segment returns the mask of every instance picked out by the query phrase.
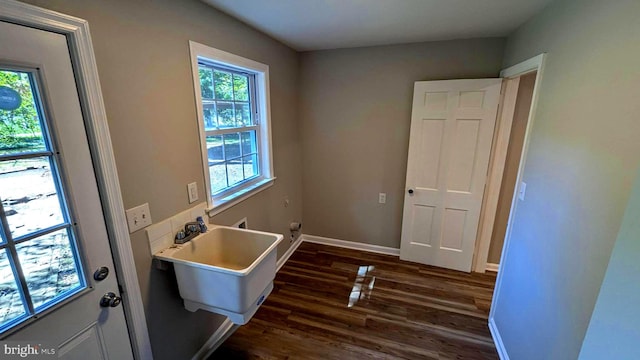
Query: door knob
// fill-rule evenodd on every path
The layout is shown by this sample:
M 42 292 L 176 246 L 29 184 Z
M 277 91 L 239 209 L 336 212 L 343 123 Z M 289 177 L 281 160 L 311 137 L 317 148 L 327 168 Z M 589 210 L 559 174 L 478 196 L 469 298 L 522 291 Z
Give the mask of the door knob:
M 408 192 L 409 194 L 413 194 L 414 192 L 414 190 L 413 189 L 409 189 Z
M 121 303 L 122 299 L 114 293 L 113 292 L 109 292 L 105 294 L 104 294 L 100 301 L 100 306 L 103 307 L 115 307 L 119 305 Z

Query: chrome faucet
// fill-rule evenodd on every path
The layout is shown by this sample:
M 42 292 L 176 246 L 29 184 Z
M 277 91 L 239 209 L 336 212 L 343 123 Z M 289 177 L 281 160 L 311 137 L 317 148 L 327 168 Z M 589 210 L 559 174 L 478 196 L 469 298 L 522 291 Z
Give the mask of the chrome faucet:
M 193 233 L 200 233 L 200 227 L 198 222 L 189 222 L 185 224 L 184 230 L 186 235 L 188 236 Z
M 200 224 L 197 222 L 189 222 L 184 225 L 184 230 L 179 230 L 175 237 L 175 244 L 183 244 L 191 240 L 200 233 Z

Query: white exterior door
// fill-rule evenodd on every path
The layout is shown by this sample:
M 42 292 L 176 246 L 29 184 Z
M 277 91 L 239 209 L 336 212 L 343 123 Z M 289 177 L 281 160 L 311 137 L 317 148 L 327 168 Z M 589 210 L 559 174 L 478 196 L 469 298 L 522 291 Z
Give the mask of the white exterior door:
M 402 232 L 400 259 L 468 272 L 471 268 L 474 249 L 501 88 L 501 79 L 480 79 L 415 82 L 414 91 Z
M 64 359 L 133 359 L 133 354 L 122 307 L 119 303 L 119 290 L 87 138 L 66 37 L 62 35 L 0 21 L 0 200 L 0 339 L 9 343 L 0 349 L 0 358 L 9 358 L 29 346 L 41 352 L 55 352 L 55 356 Z M 110 272 L 103 280 L 94 279 L 94 271 L 105 266 Z M 105 293 L 113 293 L 112 301 L 100 303 Z

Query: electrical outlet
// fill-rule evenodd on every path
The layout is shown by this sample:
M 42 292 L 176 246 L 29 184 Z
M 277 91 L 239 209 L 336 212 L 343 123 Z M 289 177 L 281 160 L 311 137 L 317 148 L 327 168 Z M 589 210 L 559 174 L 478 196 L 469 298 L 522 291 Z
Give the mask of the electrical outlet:
M 196 181 L 188 184 L 188 194 L 189 202 L 190 204 L 198 200 L 199 196 L 198 195 L 198 190 Z
M 126 210 L 126 216 L 130 233 L 134 232 L 148 226 L 152 224 L 152 220 L 150 214 L 148 202 L 136 207 Z
M 381 204 L 385 204 L 386 202 L 386 193 L 379 193 L 379 203 Z
M 525 199 L 526 191 L 527 184 L 525 182 L 521 182 L 521 183 L 518 194 L 518 198 L 522 201 L 526 200 Z

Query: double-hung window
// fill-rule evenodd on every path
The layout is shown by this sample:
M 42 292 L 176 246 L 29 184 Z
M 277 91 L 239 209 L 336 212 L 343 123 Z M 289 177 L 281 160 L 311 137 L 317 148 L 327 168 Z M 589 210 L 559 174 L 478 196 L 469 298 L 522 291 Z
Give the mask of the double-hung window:
M 268 94 L 268 66 L 254 61 L 197 43 L 190 42 L 191 52 L 203 164 L 210 214 L 219 212 L 232 205 L 271 185 L 274 179 L 272 168 Z

